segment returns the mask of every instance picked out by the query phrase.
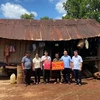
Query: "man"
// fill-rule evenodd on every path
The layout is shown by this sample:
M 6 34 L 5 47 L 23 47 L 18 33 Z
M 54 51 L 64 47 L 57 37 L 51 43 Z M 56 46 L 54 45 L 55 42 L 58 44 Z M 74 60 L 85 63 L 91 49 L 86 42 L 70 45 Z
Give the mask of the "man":
M 49 83 L 50 81 L 50 70 L 48 70 L 44 69 L 44 65 L 45 61 L 48 61 L 46 60 L 51 61 L 51 57 L 49 55 L 48 57 L 48 52 L 46 50 L 44 53 L 44 56 L 41 57 L 41 61 L 43 64 L 43 74 L 44 84 L 46 84 L 46 82 Z M 47 78 L 47 81 L 46 80 Z
M 76 85 L 81 85 L 82 84 L 81 80 L 81 76 L 82 66 L 82 61 L 83 63 L 82 57 L 78 55 L 78 51 L 76 49 L 74 52 L 74 56 L 72 58 L 72 70 L 74 71 L 75 81 Z
M 26 52 L 26 54 L 22 59 L 22 67 L 24 71 L 25 77 L 25 82 L 26 86 L 29 85 L 30 85 L 31 81 L 31 71 L 32 63 L 32 59 L 30 57 L 30 53 L 28 52 Z
M 69 56 L 67 51 L 64 51 L 64 55 L 62 56 L 60 60 L 62 60 L 64 63 L 64 68 L 63 73 L 64 83 L 67 83 L 67 81 L 69 85 L 71 81 L 70 80 L 70 74 L 71 70 L 70 65 L 71 61 L 71 57 Z M 66 76 L 67 73 L 67 78 Z
M 62 71 L 58 70 L 56 70 L 52 72 L 55 74 L 55 80 L 54 84 L 57 84 L 57 78 L 59 78 L 59 84 L 63 84 L 61 82 L 61 73 L 60 72 Z M 57 54 L 56 52 L 55 57 L 53 60 L 53 62 L 57 62 L 60 61 L 59 56 L 58 52 Z

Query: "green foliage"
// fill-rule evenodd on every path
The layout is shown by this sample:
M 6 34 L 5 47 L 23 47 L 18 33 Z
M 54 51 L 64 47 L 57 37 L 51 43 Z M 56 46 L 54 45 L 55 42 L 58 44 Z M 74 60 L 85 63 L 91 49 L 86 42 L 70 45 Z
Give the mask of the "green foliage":
M 83 18 L 93 18 L 100 22 L 100 0 L 66 0 L 65 4 L 64 2 L 63 5 L 63 6 L 67 13 L 66 16 L 62 16 L 63 19 L 67 19 L 78 18 L 78 19 Z
M 43 17 L 39 19 L 43 20 L 47 20 L 51 19 L 51 20 L 53 19 L 46 16 Z
M 34 15 L 31 13 L 32 14 L 28 14 L 24 13 L 26 14 L 21 15 L 21 19 L 34 19 Z

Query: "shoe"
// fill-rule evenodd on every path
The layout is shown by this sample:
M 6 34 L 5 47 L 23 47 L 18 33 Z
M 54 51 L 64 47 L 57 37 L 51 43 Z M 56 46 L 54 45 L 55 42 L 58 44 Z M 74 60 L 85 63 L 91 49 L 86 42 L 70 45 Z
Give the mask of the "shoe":
M 37 81 L 35 84 L 38 85 Z
M 79 83 L 79 87 L 80 86 L 83 84 Z
M 41 84 L 41 82 L 38 82 L 38 84 Z

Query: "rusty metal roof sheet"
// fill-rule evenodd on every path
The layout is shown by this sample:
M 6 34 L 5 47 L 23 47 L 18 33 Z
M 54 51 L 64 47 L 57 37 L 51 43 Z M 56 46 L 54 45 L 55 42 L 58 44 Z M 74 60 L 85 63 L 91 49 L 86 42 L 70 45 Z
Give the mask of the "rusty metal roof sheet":
M 79 39 L 95 37 L 99 37 L 100 35 L 100 23 L 96 22 L 96 20 L 92 19 L 80 19 L 64 20 L 32 20 L 16 19 L 0 19 L 0 38 L 13 39 L 22 40 L 26 40 L 43 41 L 57 41 L 64 40 Z

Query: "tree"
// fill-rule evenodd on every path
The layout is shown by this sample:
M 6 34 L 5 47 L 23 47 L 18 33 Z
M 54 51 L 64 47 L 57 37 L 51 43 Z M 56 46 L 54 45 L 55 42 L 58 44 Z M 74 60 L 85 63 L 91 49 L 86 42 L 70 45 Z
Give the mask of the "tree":
M 46 16 L 43 17 L 39 19 L 43 20 L 47 20 L 51 19 L 51 20 L 53 19 Z
M 90 7 L 89 5 L 89 14 L 88 12 L 89 18 L 93 18 L 100 22 L 100 0 L 90 0 L 89 3 Z
M 26 14 L 21 15 L 21 19 L 34 19 L 34 15 L 31 13 L 32 14 L 28 14 L 24 13 Z
M 61 17 L 64 19 L 68 19 L 75 18 L 81 19 L 79 18 L 93 18 L 100 22 L 100 0 L 65 0 L 67 1 L 63 3 L 63 6 L 66 12 L 66 15 Z

